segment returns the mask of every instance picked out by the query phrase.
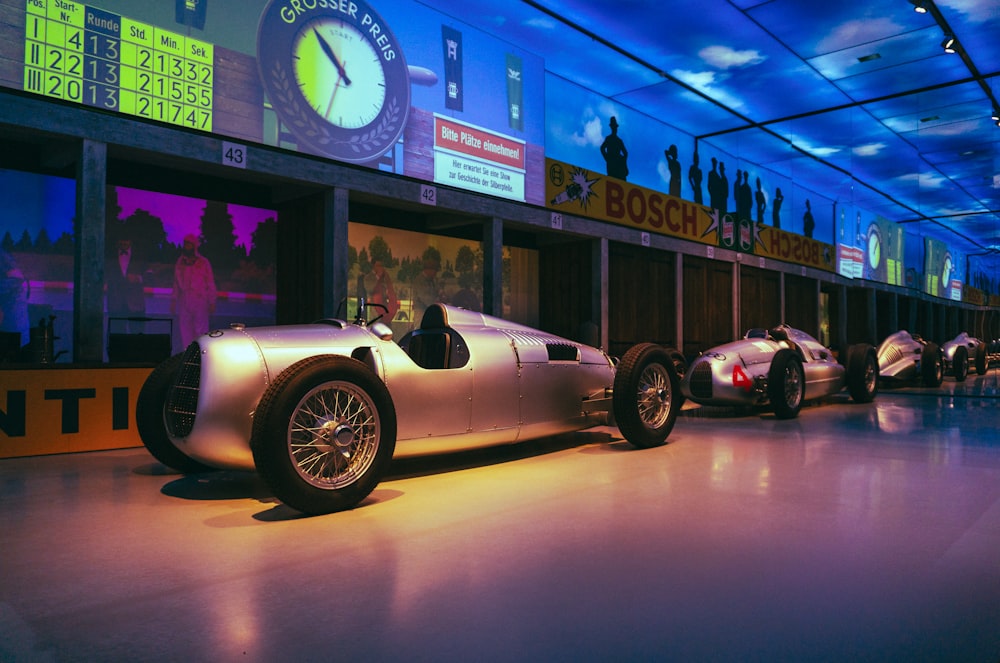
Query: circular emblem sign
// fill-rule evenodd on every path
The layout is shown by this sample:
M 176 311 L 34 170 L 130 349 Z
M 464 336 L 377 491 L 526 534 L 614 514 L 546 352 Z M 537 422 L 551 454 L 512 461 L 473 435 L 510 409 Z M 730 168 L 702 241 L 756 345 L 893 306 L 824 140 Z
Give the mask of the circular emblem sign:
M 324 155 L 354 163 L 370 162 L 382 156 L 398 141 L 404 129 L 410 106 L 410 79 L 402 49 L 386 22 L 364 0 L 272 0 L 262 14 L 257 37 L 258 67 L 264 89 L 278 117 L 302 144 Z

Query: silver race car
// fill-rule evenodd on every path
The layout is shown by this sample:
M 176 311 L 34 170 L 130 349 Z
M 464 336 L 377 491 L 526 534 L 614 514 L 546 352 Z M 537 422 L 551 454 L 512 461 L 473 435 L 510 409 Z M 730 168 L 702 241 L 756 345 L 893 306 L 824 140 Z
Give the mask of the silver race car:
M 642 448 L 663 445 L 675 422 L 681 402 L 672 350 L 653 344 L 634 345 L 617 364 L 599 349 L 501 319 L 438 303 L 428 308 L 418 328 L 395 342 L 388 324 L 364 317 L 371 307 L 362 301 L 354 320 L 334 318 L 310 324 L 249 328 L 238 324 L 206 334 L 153 370 L 139 393 L 135 420 L 144 445 L 159 462 L 186 474 L 218 469 L 257 470 L 278 499 L 300 512 L 320 514 L 351 508 L 368 496 L 388 470 L 391 458 L 469 449 L 548 436 L 614 422 L 632 445 Z
M 979 376 L 986 374 L 989 363 L 987 344 L 980 339 L 969 336 L 967 332 L 962 332 L 953 339 L 942 344 L 941 349 L 943 353 L 945 365 L 945 371 L 953 374 L 957 381 L 963 381 L 973 366 Z
M 872 402 L 877 392 L 879 371 L 874 347 L 865 343 L 848 347 L 843 365 L 835 358 L 833 352 L 807 333 L 784 325 L 768 329 L 750 329 L 742 339 L 715 347 L 702 353 L 691 362 L 681 382 L 682 393 L 686 398 L 703 405 L 756 406 L 771 404 L 776 418 L 787 419 L 797 417 L 803 402 L 838 393 L 846 386 L 853 400 L 862 403 Z
M 944 355 L 937 344 L 924 339 L 919 335 L 901 330 L 885 338 L 878 348 L 878 357 L 880 378 L 886 382 L 893 385 L 918 384 L 928 387 L 937 387 L 941 385 L 945 371 Z

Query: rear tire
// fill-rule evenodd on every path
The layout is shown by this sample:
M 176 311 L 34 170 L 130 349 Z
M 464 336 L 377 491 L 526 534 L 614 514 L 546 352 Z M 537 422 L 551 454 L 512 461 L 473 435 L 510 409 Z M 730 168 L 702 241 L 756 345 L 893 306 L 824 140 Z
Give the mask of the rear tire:
M 623 436 L 634 446 L 640 448 L 649 448 L 663 445 L 674 425 L 680 408 L 680 397 L 679 382 L 675 367 L 674 351 L 652 343 L 644 343 L 632 347 L 625 353 L 616 370 L 613 388 L 613 409 L 616 422 Z
M 879 370 L 876 352 L 872 346 L 867 344 L 858 344 L 850 347 L 848 351 L 847 378 L 848 390 L 852 399 L 857 403 L 868 403 L 873 401 L 878 391 Z
M 791 419 L 797 417 L 803 403 L 805 392 L 805 382 L 804 371 L 801 360 L 792 350 L 782 349 L 774 355 L 768 375 L 768 397 L 772 405 L 775 416 L 779 419 Z
M 922 349 L 921 358 L 921 378 L 924 386 L 929 387 L 938 387 L 942 384 L 943 378 L 943 355 L 938 345 L 932 342 L 928 342 Z
M 678 386 L 683 379 L 686 373 L 687 367 L 687 363 L 683 355 L 680 351 L 671 348 L 668 352 L 673 362 L 675 371 L 678 381 Z M 677 401 L 677 407 L 680 408 L 685 403 L 684 395 L 679 387 L 674 394 Z

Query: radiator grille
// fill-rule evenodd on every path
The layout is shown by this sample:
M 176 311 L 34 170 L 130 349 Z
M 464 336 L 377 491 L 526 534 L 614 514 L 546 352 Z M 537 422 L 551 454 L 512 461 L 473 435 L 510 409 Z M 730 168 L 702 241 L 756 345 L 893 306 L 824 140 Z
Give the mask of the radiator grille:
M 200 384 L 201 364 L 201 353 L 200 348 L 196 342 L 188 346 L 173 384 L 168 392 L 166 405 L 164 410 L 166 428 L 171 437 L 182 438 L 187 437 L 192 430 L 195 422 Z
M 699 399 L 711 399 L 713 394 L 712 373 L 710 363 L 703 362 L 696 365 L 691 372 L 689 384 L 692 397 Z

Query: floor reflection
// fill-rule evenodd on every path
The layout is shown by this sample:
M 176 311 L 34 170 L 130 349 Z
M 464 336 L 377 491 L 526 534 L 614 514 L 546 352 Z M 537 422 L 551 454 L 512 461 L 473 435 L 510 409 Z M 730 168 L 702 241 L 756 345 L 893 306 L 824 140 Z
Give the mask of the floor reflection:
M 805 406 L 796 420 L 778 420 L 765 411 L 700 413 L 686 409 L 664 447 L 634 450 L 613 427 L 467 454 L 399 463 L 365 502 L 353 511 L 309 518 L 278 504 L 255 473 L 224 473 L 185 477 L 160 471 L 143 450 L 0 460 L 0 530 L 5 534 L 0 566 L 0 660 L 474 660 L 853 661 L 857 660 L 988 661 L 1000 660 L 1000 564 L 1000 453 L 996 431 L 1000 422 L 995 373 L 932 389 L 884 389 L 870 405 L 839 397 Z

